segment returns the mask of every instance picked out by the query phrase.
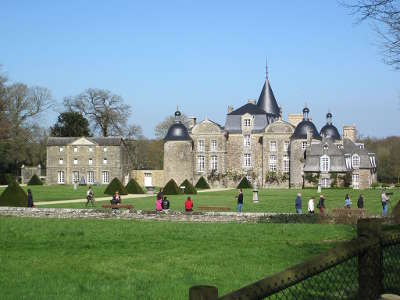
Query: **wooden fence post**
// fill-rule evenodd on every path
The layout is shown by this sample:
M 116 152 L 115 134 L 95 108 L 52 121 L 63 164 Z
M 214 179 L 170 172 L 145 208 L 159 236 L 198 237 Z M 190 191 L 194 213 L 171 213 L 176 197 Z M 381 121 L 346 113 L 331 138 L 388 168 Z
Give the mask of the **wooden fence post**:
M 359 292 L 358 299 L 378 299 L 383 291 L 383 282 L 382 259 L 382 252 L 380 243 L 381 231 L 381 219 L 359 219 L 357 225 L 358 237 L 362 237 L 370 239 L 376 239 L 377 243 L 373 246 L 369 248 L 364 252 L 358 255 L 358 274 Z
M 218 298 L 218 291 L 217 287 L 211 286 L 194 286 L 190 288 L 189 293 L 189 300 L 217 300 Z

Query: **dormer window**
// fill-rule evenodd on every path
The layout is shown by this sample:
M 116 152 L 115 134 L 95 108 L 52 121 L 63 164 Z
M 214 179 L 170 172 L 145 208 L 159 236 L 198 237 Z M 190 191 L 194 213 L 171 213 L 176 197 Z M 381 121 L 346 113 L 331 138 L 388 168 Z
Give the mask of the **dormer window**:
M 251 125 L 251 119 L 246 118 L 245 120 L 244 118 L 244 126 L 246 127 L 250 127 Z
M 328 172 L 330 169 L 330 160 L 329 156 L 325 155 L 324 155 L 320 157 L 320 170 L 323 171 Z
M 358 169 L 360 166 L 360 156 L 357 154 L 353 154 L 352 159 L 352 165 L 353 169 Z

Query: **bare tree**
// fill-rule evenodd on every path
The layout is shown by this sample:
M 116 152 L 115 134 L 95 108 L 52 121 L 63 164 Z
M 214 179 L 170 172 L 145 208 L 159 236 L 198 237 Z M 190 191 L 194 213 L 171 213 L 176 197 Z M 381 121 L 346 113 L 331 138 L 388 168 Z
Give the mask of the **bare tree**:
M 155 127 L 155 135 L 157 139 L 163 139 L 166 135 L 168 131 L 169 128 L 175 123 L 176 119 L 177 118 L 173 115 L 169 116 L 168 116 L 161 122 Z M 181 117 L 180 115 L 179 119 L 186 127 L 188 127 L 188 119 L 186 115 L 185 114 L 181 114 Z
M 358 15 L 358 22 L 371 21 L 375 30 L 381 38 L 384 58 L 385 63 L 392 66 L 398 71 L 400 68 L 400 0 L 353 0 L 342 4 L 350 9 L 354 15 Z
M 110 91 L 101 89 L 89 89 L 74 97 L 64 98 L 64 105 L 72 111 L 78 111 L 88 118 L 92 123 L 95 130 L 99 129 L 104 137 L 117 134 L 119 135 L 123 135 L 127 124 L 127 120 L 130 115 L 131 109 L 129 105 L 125 104 L 122 97 L 111 93 Z

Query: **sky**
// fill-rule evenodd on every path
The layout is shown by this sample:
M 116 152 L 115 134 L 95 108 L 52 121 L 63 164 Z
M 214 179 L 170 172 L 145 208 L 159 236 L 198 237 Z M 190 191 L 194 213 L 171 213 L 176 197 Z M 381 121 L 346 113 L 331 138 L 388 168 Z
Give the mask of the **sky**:
M 0 7 L 0 65 L 11 82 L 23 82 L 29 85 L 48 87 L 59 104 L 57 110 L 47 113 L 41 124 L 52 125 L 63 108 L 61 104 L 64 97 L 77 95 L 88 88 L 106 89 L 121 96 L 133 109 L 129 122 L 142 126 L 144 135 L 151 139 L 154 135 L 154 126 L 176 111 L 177 104 L 182 112 L 201 120 L 206 117 L 224 125 L 228 106 L 239 107 L 251 99 L 258 99 L 265 79 L 265 67 L 267 58 L 271 85 L 285 120 L 289 113 L 300 113 L 306 103 L 310 110 L 310 115 L 319 130 L 326 122 L 325 116 L 328 110 L 333 113 L 333 122 L 341 132 L 342 125 L 355 125 L 362 136 L 379 137 L 399 135 L 400 89 L 398 84 L 400 72 L 383 63 L 378 37 L 369 23 L 356 24 L 356 17 L 335 0 L 287 1 L 207 1 L 34 1 L 2 0 Z

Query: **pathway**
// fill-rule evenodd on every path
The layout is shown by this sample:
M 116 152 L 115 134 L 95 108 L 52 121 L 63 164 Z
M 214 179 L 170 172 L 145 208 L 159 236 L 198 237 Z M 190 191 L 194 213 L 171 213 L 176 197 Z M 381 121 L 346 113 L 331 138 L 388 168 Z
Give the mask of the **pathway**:
M 87 201 L 86 197 L 83 199 L 64 200 L 50 201 L 45 201 L 35 202 L 35 206 L 52 205 L 60 204 L 73 203 L 83 203 Z M 130 194 L 126 195 L 123 195 L 122 198 L 123 200 L 128 199 L 134 199 L 138 198 L 151 197 L 155 196 L 155 194 Z M 213 189 L 203 190 L 198 190 L 198 193 L 209 192 L 215 192 L 231 190 L 233 188 L 217 188 Z M 111 196 L 107 196 L 105 197 L 101 197 L 95 198 L 96 202 L 106 201 L 111 199 Z

